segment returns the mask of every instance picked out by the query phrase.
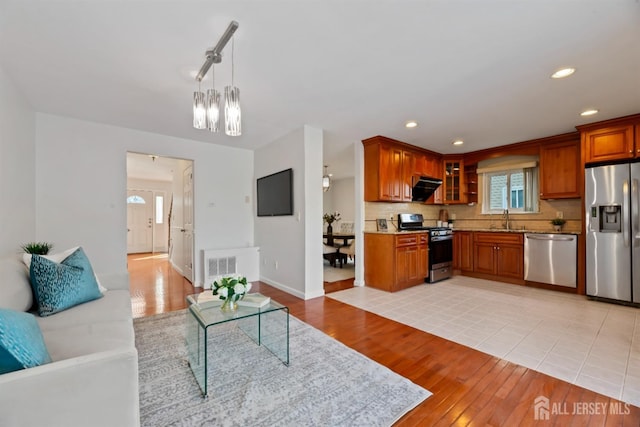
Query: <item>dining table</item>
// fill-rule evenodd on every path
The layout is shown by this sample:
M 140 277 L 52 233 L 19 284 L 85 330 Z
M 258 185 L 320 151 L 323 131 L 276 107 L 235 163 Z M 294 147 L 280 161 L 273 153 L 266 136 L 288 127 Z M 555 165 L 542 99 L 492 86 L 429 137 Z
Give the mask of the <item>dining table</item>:
M 349 246 L 349 240 L 355 239 L 355 234 L 351 233 L 350 234 L 344 233 L 333 233 L 331 234 L 323 233 L 323 238 L 326 239 L 326 244 L 329 246 L 334 246 L 334 240 L 342 240 L 343 243 L 342 246 Z

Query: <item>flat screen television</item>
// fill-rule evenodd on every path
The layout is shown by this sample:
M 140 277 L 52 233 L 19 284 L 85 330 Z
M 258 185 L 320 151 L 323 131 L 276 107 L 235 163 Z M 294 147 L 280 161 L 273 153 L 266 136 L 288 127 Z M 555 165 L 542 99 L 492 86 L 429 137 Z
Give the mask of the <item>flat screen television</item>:
M 268 216 L 280 216 L 293 215 L 293 172 L 291 168 L 257 179 L 257 216 L 261 217 Z

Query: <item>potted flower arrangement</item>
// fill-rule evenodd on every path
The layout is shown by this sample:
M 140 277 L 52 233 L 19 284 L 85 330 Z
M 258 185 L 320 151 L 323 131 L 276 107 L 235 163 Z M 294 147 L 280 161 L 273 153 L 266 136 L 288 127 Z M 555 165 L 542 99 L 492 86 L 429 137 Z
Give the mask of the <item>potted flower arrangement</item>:
M 225 276 L 215 281 L 212 286 L 213 290 L 213 295 L 218 295 L 220 299 L 224 301 L 221 307 L 221 311 L 235 311 L 237 308 L 237 301 L 243 298 L 248 293 L 251 288 L 251 283 L 247 283 L 247 278 L 239 275 L 233 275 L 231 276 Z
M 557 232 L 560 232 L 562 227 L 566 222 L 564 219 L 560 218 L 555 218 L 551 220 L 551 224 L 554 226 L 554 230 Z
M 333 229 L 332 228 L 332 223 L 336 221 L 340 220 L 340 214 L 339 212 L 335 212 L 330 214 L 326 213 L 323 216 L 323 220 L 328 224 L 327 229 L 327 234 L 332 234 Z

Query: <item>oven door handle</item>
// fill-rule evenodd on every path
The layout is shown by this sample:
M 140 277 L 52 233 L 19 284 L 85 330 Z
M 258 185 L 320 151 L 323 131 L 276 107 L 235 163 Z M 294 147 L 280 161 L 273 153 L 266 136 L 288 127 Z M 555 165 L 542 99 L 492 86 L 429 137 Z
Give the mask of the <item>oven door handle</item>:
M 447 236 L 439 236 L 431 237 L 430 241 L 431 240 L 433 242 L 439 241 L 452 240 L 453 238 L 453 236 L 449 236 L 451 235 Z

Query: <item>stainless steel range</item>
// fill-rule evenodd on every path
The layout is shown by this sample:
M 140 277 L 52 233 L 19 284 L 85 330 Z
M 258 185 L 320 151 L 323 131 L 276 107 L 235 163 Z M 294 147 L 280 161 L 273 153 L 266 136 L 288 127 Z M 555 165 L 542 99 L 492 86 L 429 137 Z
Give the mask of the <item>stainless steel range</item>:
M 452 276 L 453 249 L 453 233 L 451 229 L 444 227 L 423 226 L 423 214 L 398 214 L 398 229 L 401 231 L 420 231 L 424 230 L 429 232 L 428 270 L 428 276 L 424 280 L 431 283 L 446 279 Z

